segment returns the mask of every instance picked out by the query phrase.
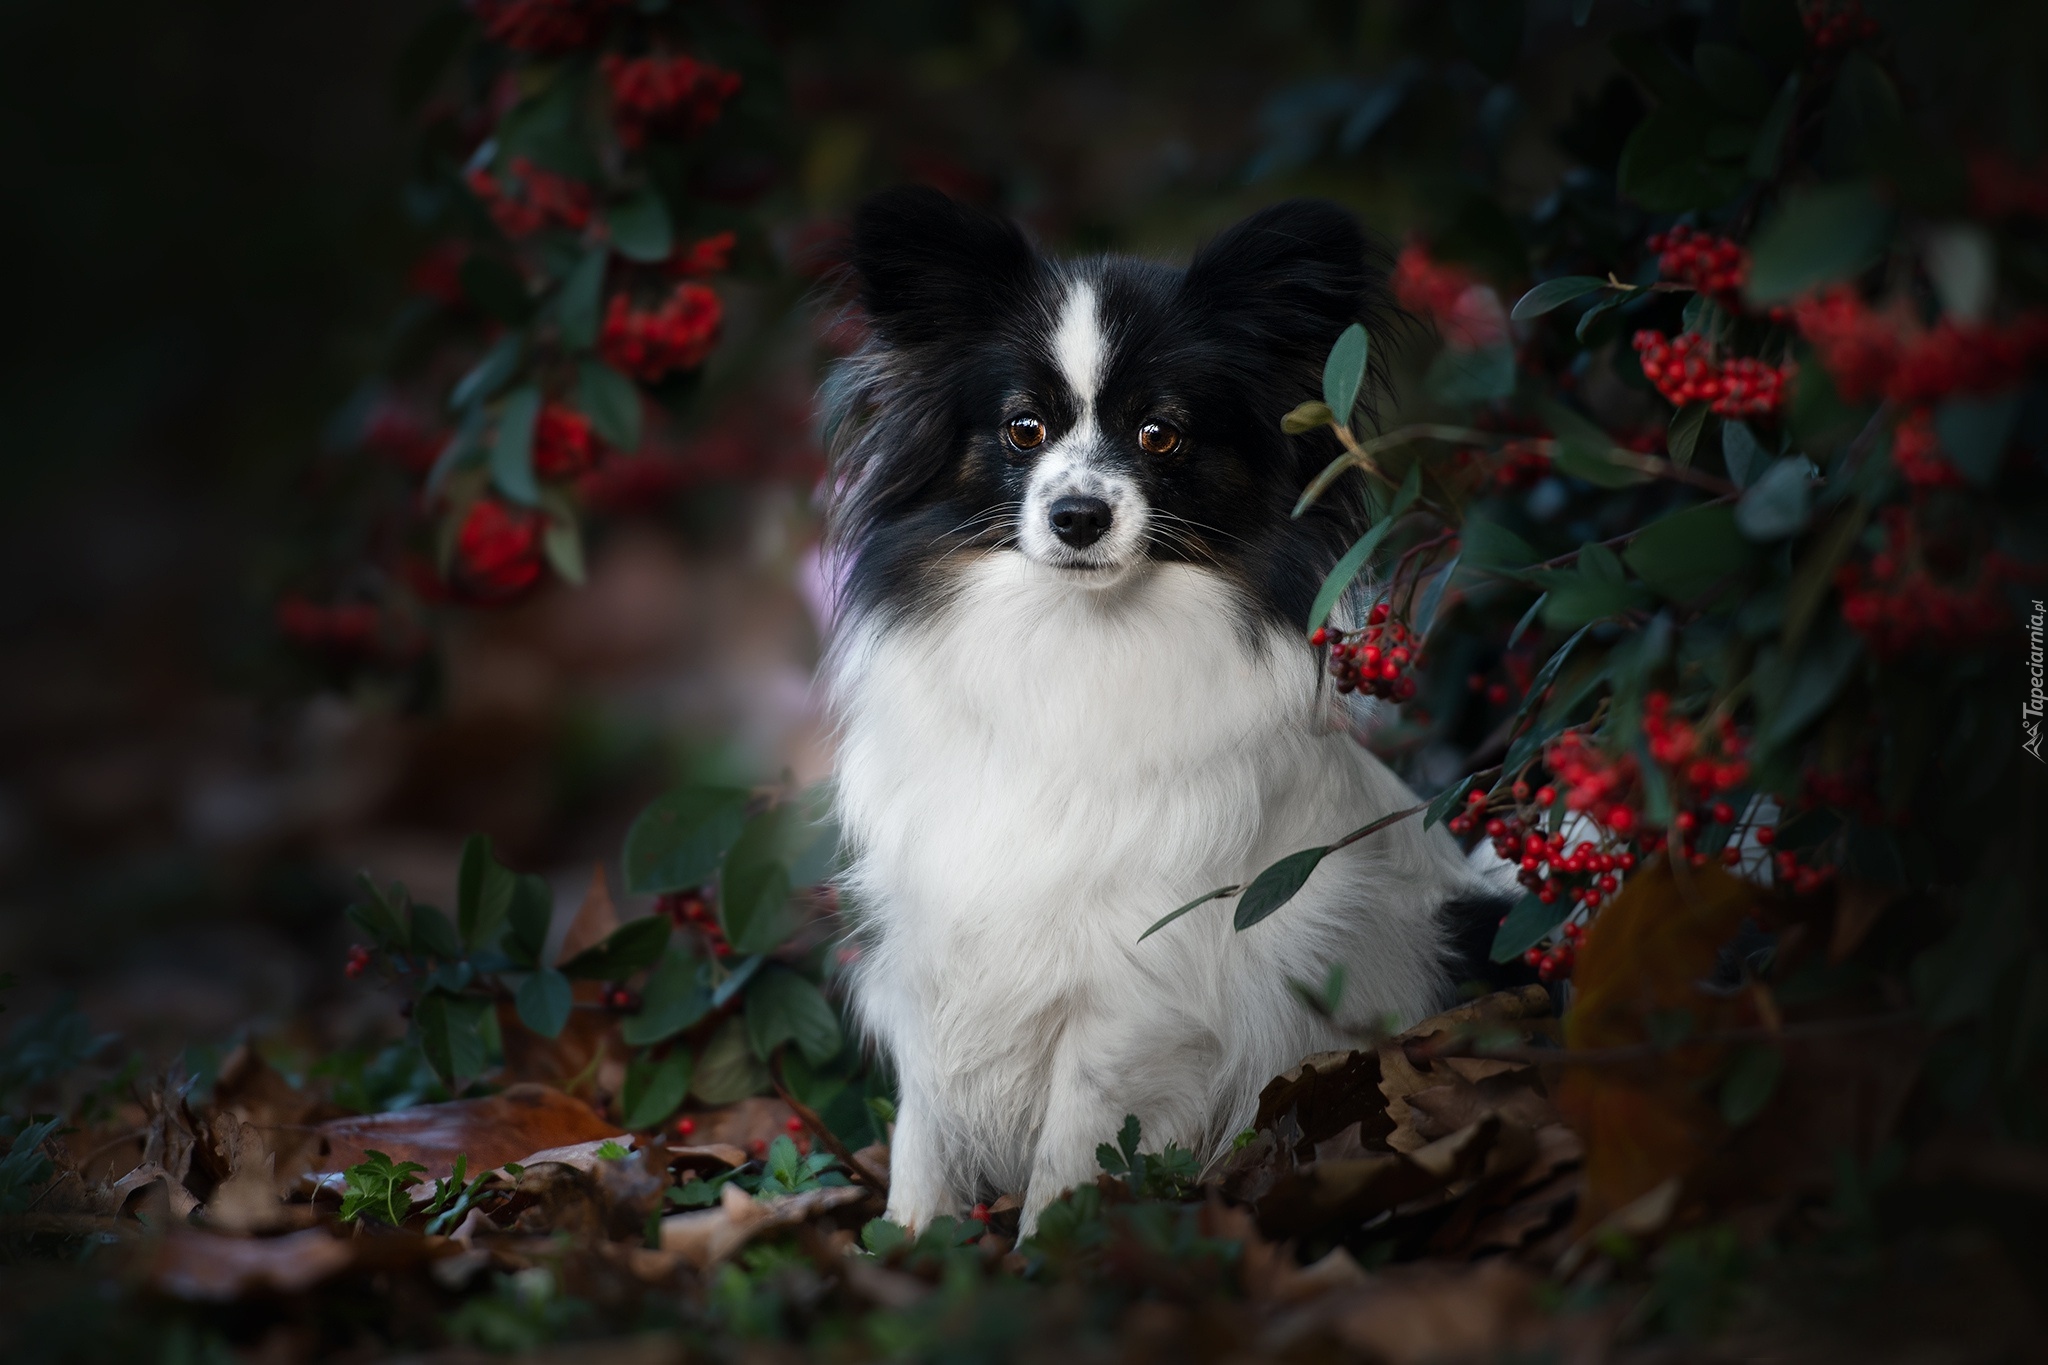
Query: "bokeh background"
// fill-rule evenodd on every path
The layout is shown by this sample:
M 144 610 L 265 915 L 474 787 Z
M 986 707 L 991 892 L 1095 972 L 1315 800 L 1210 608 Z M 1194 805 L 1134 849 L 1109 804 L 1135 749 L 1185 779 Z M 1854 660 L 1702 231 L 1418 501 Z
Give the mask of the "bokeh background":
M 322 511 L 349 492 L 362 456 L 332 434 L 388 355 L 427 236 L 418 223 L 419 123 L 395 94 L 410 42 L 438 7 L 420 0 L 305 5 L 21 2 L 0 10 L 0 145 L 7 155 L 4 495 L 0 511 L 0 951 L 24 1009 L 76 988 L 96 1022 L 144 1046 L 265 1031 L 340 990 L 349 879 L 363 867 L 446 903 L 462 836 L 486 831 L 511 865 L 547 871 L 570 906 L 646 798 L 685 773 L 809 781 L 829 770 L 829 742 L 809 688 L 818 647 L 815 385 L 835 346 L 827 262 L 837 222 L 863 192 L 916 180 L 1013 213 L 1054 247 L 1179 255 L 1242 212 L 1293 192 L 1351 201 L 1391 241 L 1425 230 L 1436 253 L 1515 283 L 1527 260 L 1506 213 L 1565 194 L 1560 144 L 1595 175 L 1612 166 L 1644 103 L 1607 52 L 1613 27 L 1660 22 L 1694 33 L 1733 22 L 1734 5 L 1611 5 L 1576 27 L 1571 0 L 1340 3 L 1336 0 L 919 0 L 707 6 L 723 36 L 707 53 L 747 76 L 719 129 L 709 185 L 741 233 L 724 340 L 673 436 L 680 473 L 597 531 L 588 587 L 555 585 L 510 610 L 451 613 L 423 664 L 402 676 L 322 673 L 279 638 L 276 603 L 335 557 Z M 1953 89 L 2025 6 L 1960 5 L 1963 33 L 1940 50 Z M 1973 96 L 2037 127 L 2040 85 L 2021 66 Z M 1513 89 L 1487 77 L 1516 14 L 1525 60 Z

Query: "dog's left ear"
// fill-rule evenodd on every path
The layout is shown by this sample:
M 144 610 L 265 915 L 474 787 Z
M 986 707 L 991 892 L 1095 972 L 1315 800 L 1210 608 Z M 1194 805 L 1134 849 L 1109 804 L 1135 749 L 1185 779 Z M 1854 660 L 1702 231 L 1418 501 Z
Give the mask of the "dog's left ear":
M 1370 329 L 1384 310 L 1386 279 L 1382 253 L 1348 211 L 1326 200 L 1295 199 L 1269 207 L 1220 234 L 1196 254 L 1183 279 L 1182 296 L 1226 331 L 1240 333 L 1247 344 L 1276 349 L 1319 366 L 1338 334 L 1353 321 L 1364 321 Z

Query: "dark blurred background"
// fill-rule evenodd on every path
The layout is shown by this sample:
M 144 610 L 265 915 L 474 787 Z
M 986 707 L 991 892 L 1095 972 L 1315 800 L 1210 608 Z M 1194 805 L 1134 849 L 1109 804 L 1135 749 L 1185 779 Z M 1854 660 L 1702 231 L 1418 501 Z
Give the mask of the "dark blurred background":
M 1663 22 L 1686 36 L 1733 22 L 1734 5 L 1604 5 L 1576 28 L 1571 0 L 1345 3 L 1338 0 L 1016 0 L 706 6 L 723 37 L 704 54 L 746 73 L 747 89 L 712 136 L 730 138 L 720 184 L 744 232 L 736 271 L 719 281 L 729 328 L 678 434 L 693 476 L 597 534 L 590 581 L 499 612 L 453 613 L 413 679 L 324 675 L 291 655 L 274 628 L 275 605 L 321 557 L 322 509 L 361 458 L 328 435 L 387 355 L 426 236 L 408 212 L 420 142 L 394 91 L 413 34 L 441 7 L 423 0 L 297 5 L 15 2 L 0 10 L 0 141 L 8 170 L 4 532 L 0 532 L 0 957 L 24 1009 L 75 986 L 98 1023 L 147 1045 L 265 1030 L 340 989 L 349 878 L 363 867 L 445 902 L 462 836 L 488 832 L 512 866 L 547 872 L 571 906 L 643 800 L 685 772 L 808 782 L 829 771 L 829 745 L 808 688 L 821 628 L 807 574 L 817 530 L 812 392 L 835 341 L 821 270 L 842 214 L 864 191 L 912 179 L 1012 212 L 1054 246 L 1178 255 L 1248 209 L 1295 192 L 1351 201 L 1392 241 L 1425 230 L 1435 251 L 1515 288 L 1528 261 L 1507 212 L 1571 197 L 1561 145 L 1595 178 L 1610 170 L 1644 103 L 1607 54 L 1612 28 Z M 2033 128 L 2040 85 L 2024 78 L 1976 94 Z M 1959 63 L 2001 31 L 1986 22 L 1949 47 Z M 1964 7 L 2023 24 L 2025 5 Z
M 0 677 L 0 956 L 22 1010 L 76 987 L 96 1022 L 148 1047 L 264 1031 L 340 989 L 349 878 L 362 866 L 445 900 L 461 837 L 482 829 L 514 865 L 549 871 L 572 906 L 642 800 L 683 771 L 813 780 L 830 762 L 808 687 L 819 627 L 800 584 L 816 526 L 810 395 L 830 345 L 816 271 L 840 215 L 861 192 L 911 178 L 1014 212 L 1059 246 L 1181 252 L 1241 211 L 1317 177 L 1286 163 L 1246 178 L 1264 138 L 1259 112 L 1280 86 L 1348 70 L 1385 43 L 1400 10 L 1329 4 L 859 4 L 725 8 L 746 89 L 742 269 L 721 283 L 731 322 L 683 438 L 709 472 L 677 496 L 607 526 L 594 545 L 591 585 L 449 621 L 433 653 L 430 688 L 308 671 L 276 634 L 274 605 L 304 568 L 340 453 L 322 434 L 381 364 L 425 237 L 406 212 L 419 138 L 393 91 L 409 42 L 437 7 L 422 0 L 303 6 L 226 3 L 73 5 L 30 1 L 0 10 L 0 134 L 12 184 L 3 228 L 12 286 L 0 399 L 8 416 Z M 1376 214 L 1398 231 L 1403 205 Z

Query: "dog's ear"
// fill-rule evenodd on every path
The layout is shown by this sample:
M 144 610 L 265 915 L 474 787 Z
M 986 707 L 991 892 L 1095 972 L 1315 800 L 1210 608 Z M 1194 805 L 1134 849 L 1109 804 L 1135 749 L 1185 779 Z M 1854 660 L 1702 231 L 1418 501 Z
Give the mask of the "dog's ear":
M 1295 199 L 1267 208 L 1222 233 L 1197 252 L 1182 281 L 1183 297 L 1227 331 L 1240 334 L 1247 343 L 1284 350 L 1319 364 L 1338 334 L 1353 321 L 1363 321 L 1371 330 L 1386 310 L 1384 254 L 1347 210 L 1325 200 Z
M 865 312 L 886 338 L 899 345 L 916 345 L 986 326 L 988 317 L 1013 305 L 1029 283 L 1036 268 L 1035 254 L 1019 229 L 1009 221 L 962 204 L 931 188 L 906 186 L 868 198 L 854 214 L 850 254 Z

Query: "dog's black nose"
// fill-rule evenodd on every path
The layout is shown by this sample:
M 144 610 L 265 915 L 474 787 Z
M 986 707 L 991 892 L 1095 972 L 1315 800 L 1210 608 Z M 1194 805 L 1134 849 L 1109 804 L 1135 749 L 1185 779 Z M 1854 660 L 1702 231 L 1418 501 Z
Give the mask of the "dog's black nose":
M 1091 545 L 1100 539 L 1110 527 L 1112 515 L 1109 505 L 1102 499 L 1093 497 L 1067 496 L 1054 501 L 1049 507 L 1049 520 L 1055 534 L 1068 545 L 1079 548 Z

